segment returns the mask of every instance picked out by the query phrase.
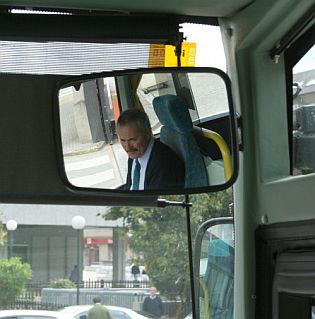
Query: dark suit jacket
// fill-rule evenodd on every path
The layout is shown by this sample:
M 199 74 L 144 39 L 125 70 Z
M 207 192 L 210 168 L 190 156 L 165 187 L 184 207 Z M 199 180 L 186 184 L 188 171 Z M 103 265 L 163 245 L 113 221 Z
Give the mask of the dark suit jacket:
M 151 299 L 150 296 L 148 296 L 144 299 L 143 306 L 143 311 L 147 313 L 152 315 L 155 318 L 160 318 L 163 314 L 163 305 L 162 300 L 158 295 L 153 299 Z
M 162 143 L 157 140 L 155 140 L 149 160 L 147 166 L 145 175 L 144 186 L 144 190 L 155 189 L 165 189 L 179 187 L 183 187 L 185 183 L 185 167 L 183 162 L 173 150 L 166 145 Z M 128 169 L 126 187 L 129 190 L 132 184 L 131 179 L 132 164 L 133 160 L 129 158 L 128 163 Z

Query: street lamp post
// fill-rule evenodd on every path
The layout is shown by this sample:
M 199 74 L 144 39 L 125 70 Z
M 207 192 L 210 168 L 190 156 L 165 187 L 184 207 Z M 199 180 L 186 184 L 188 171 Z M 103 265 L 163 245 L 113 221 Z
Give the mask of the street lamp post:
M 82 268 L 80 257 L 81 239 L 80 237 L 82 229 L 84 229 L 85 225 L 85 221 L 84 217 L 80 216 L 74 216 L 72 219 L 72 228 L 76 230 L 77 230 L 77 273 L 78 271 L 76 278 L 77 276 L 76 285 L 77 286 L 76 301 L 77 305 L 79 305 L 79 292 L 80 280 L 81 276 Z
M 6 222 L 6 228 L 8 232 L 9 242 L 8 258 L 11 258 L 13 255 L 13 244 L 14 242 L 13 233 L 17 228 L 17 222 L 15 220 L 11 219 Z

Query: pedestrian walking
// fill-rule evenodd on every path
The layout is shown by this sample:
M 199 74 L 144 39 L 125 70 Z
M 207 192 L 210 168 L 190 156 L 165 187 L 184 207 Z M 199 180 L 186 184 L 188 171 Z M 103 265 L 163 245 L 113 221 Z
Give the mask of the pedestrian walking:
M 87 319 L 113 319 L 110 313 L 106 307 L 101 304 L 101 300 L 99 297 L 95 297 L 94 299 L 93 297 L 94 306 L 89 310 L 87 315 Z
M 137 264 L 133 264 L 133 266 L 131 268 L 131 272 L 133 276 L 134 280 L 135 281 L 139 281 L 140 273 L 140 269 L 138 265 Z
M 159 318 L 162 316 L 163 312 L 163 304 L 161 299 L 159 295 L 157 295 L 157 291 L 156 287 L 152 287 L 149 289 L 150 295 L 151 296 L 147 296 L 144 300 L 143 305 L 143 311 L 146 312 L 151 315 L 155 318 Z

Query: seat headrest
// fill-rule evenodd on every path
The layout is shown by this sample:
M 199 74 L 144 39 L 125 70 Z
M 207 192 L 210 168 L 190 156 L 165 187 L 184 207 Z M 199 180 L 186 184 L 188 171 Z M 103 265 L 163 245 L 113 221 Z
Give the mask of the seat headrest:
M 208 255 L 210 256 L 225 257 L 230 256 L 230 250 L 229 246 L 225 241 L 220 239 L 216 239 L 211 241 L 208 248 Z
M 163 96 L 155 97 L 152 102 L 155 112 L 163 126 L 170 128 L 180 133 L 186 133 L 192 131 L 193 126 L 189 112 L 186 104 L 183 99 L 175 95 L 168 94 Z

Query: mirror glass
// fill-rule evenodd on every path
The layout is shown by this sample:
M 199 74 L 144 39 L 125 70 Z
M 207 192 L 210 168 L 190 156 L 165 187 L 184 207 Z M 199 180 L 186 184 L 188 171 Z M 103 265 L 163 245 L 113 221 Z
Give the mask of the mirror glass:
M 187 70 L 182 68 L 178 69 L 121 71 L 87 79 L 77 78 L 61 86 L 58 94 L 62 147 L 66 177 L 71 184 L 77 187 L 118 190 L 147 190 L 161 193 L 192 192 L 196 189 L 225 185 L 233 177 L 232 140 L 232 131 L 233 115 L 229 95 L 230 90 L 227 79 L 222 71 L 210 68 L 203 68 L 201 73 L 197 68 Z
M 199 310 L 200 318 L 220 318 L 233 319 L 234 299 L 234 227 L 232 223 L 220 224 L 208 228 L 203 237 L 201 245 L 201 249 L 199 273 Z

